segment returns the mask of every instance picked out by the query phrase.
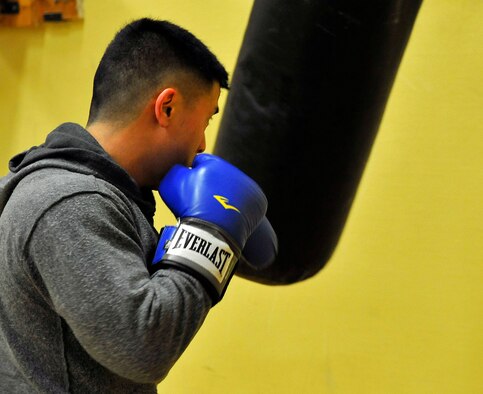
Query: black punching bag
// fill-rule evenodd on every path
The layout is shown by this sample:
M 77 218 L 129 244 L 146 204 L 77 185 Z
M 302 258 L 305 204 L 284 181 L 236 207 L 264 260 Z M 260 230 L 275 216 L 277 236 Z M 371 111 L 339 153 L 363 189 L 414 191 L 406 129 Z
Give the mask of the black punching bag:
M 239 266 L 237 275 L 266 284 L 287 284 L 300 281 L 318 273 L 330 258 L 339 240 L 379 126 L 392 85 L 422 0 L 255 0 L 233 76 L 214 151 L 218 155 L 237 166 L 258 182 L 268 197 L 269 205 L 267 216 L 276 231 L 279 241 L 279 254 L 274 264 L 258 271 L 244 265 Z

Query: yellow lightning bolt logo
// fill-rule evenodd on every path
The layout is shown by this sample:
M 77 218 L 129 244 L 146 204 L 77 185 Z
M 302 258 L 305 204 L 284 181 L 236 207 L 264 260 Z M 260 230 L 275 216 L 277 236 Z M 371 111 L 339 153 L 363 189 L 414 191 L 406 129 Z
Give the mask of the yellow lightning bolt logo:
M 240 213 L 239 208 L 238 210 L 235 206 L 228 204 L 229 200 L 229 199 L 223 196 L 219 195 L 213 195 L 213 196 L 225 209 L 229 209 L 234 210 Z

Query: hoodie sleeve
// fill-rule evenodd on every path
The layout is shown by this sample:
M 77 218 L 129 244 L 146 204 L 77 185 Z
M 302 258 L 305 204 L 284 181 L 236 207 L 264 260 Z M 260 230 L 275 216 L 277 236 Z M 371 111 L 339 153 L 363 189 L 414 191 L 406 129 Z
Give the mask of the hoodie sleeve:
M 146 268 L 141 239 L 132 220 L 119 206 L 114 199 L 98 193 L 81 193 L 62 199 L 47 210 L 39 219 L 31 234 L 27 249 L 28 258 L 37 268 L 48 292 L 52 306 L 67 323 L 84 349 L 100 364 L 121 376 L 137 382 L 148 383 L 158 382 L 163 379 L 197 332 L 204 320 L 211 306 L 210 298 L 200 283 L 190 275 L 174 270 L 160 270 L 151 278 Z

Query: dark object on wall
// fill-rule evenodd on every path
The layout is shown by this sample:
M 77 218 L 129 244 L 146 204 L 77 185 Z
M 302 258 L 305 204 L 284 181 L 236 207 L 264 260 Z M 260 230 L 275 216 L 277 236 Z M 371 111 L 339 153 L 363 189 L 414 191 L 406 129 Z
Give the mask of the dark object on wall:
M 18 14 L 20 9 L 18 1 L 14 1 L 0 0 L 0 14 Z
M 46 22 L 75 21 L 83 19 L 83 0 L 26 0 L 22 1 L 0 0 L 0 26 L 5 27 L 23 28 L 24 27 L 38 27 L 42 25 Z
M 238 275 L 258 282 L 275 285 L 298 282 L 317 274 L 331 257 L 344 227 L 375 137 L 403 54 L 422 0 L 255 0 L 234 73 L 214 152 L 240 168 L 256 180 L 264 190 L 269 200 L 268 216 L 279 238 L 279 254 L 275 264 L 259 272 L 244 266 L 239 267 Z

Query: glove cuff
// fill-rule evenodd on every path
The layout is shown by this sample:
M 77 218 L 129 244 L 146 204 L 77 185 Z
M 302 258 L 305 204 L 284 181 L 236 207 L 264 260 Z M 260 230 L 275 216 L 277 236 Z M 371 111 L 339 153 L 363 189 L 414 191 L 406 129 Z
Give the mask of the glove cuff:
M 170 239 L 165 238 L 158 246 L 162 251 L 157 250 L 155 258 L 151 267 L 156 271 L 161 268 L 175 267 L 191 274 L 201 280 L 207 289 L 215 304 L 221 300 L 232 277 L 241 252 L 235 243 L 226 235 L 224 231 L 214 224 L 197 219 L 189 218 L 181 221 L 174 232 L 172 227 L 168 227 L 167 235 Z

